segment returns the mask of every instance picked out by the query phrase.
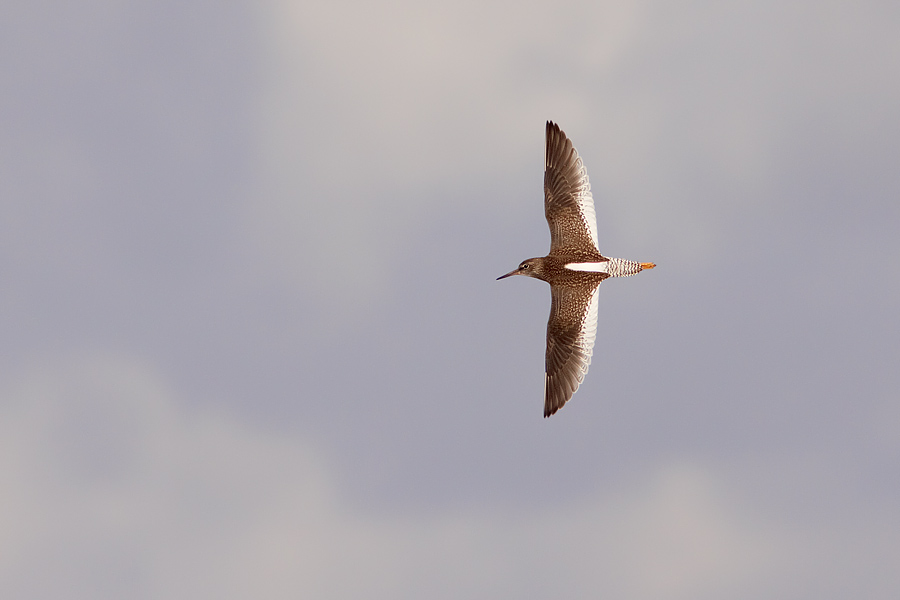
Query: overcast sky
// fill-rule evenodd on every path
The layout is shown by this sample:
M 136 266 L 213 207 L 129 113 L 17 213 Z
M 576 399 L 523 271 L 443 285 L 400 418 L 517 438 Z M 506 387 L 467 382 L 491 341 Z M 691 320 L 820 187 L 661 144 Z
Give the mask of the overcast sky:
M 0 597 L 20 599 L 496 599 L 896 599 L 900 586 L 900 3 L 885 1 L 590 2 L 242 1 L 6 0 L 0 14 Z M 550 300 L 547 284 L 524 278 L 494 281 L 525 258 L 545 255 L 550 242 L 542 207 L 544 122 L 558 122 L 577 146 L 590 174 L 603 254 L 657 263 L 658 269 L 603 284 L 592 370 L 573 400 L 551 419 L 542 419 L 544 335 Z

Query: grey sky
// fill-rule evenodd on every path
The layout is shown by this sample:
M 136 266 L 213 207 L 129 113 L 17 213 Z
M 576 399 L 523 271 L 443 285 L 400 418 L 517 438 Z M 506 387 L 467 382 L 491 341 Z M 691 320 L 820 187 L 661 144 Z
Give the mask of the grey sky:
M 900 590 L 900 268 L 900 7 L 888 2 L 607 2 L 87 2 L 10 2 L 0 6 L 0 274 L 0 596 L 7 598 L 626 598 L 895 598 Z M 543 124 L 556 120 L 578 147 L 590 174 L 603 253 L 659 264 L 657 270 L 603 285 L 592 372 L 571 402 L 550 420 L 541 418 L 547 285 L 522 278 L 493 281 L 527 257 L 545 255 L 549 238 L 542 212 Z

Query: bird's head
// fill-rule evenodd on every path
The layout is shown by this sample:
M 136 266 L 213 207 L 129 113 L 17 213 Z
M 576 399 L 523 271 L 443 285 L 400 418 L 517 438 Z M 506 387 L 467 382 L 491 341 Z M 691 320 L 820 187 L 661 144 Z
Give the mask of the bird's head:
M 514 270 L 497 278 L 499 280 L 515 275 L 521 275 L 540 278 L 544 271 L 543 266 L 543 259 L 539 258 L 532 258 L 524 261 Z

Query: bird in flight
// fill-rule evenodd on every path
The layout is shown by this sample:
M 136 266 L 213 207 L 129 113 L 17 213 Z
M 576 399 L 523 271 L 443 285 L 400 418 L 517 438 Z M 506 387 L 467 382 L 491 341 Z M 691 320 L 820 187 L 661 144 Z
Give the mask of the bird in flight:
M 551 233 L 550 251 L 547 256 L 527 259 L 512 271 L 498 278 L 502 279 L 515 275 L 534 277 L 548 282 L 551 287 L 552 303 L 547 329 L 547 343 L 545 363 L 544 418 L 553 415 L 570 399 L 584 379 L 589 367 L 596 334 L 598 315 L 598 292 L 600 283 L 607 278 L 629 276 L 657 265 L 603 256 L 599 251 L 595 211 L 586 169 L 572 143 L 558 126 L 549 120 L 546 125 L 545 168 L 544 180 L 545 214 Z

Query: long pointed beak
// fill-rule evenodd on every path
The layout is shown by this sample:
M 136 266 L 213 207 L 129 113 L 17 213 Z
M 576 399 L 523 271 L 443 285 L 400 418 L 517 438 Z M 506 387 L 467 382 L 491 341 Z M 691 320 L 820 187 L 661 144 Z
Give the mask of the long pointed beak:
M 510 272 L 497 278 L 497 280 L 499 280 L 518 274 L 519 270 L 518 268 Z

